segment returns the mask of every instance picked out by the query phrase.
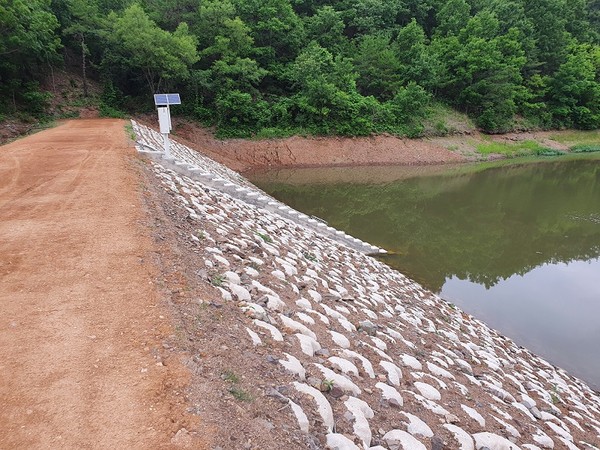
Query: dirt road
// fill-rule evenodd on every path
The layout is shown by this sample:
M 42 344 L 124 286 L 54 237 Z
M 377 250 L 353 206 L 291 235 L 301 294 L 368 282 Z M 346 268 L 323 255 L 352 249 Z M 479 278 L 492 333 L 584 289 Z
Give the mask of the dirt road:
M 156 270 L 152 257 L 152 242 L 143 223 L 147 217 L 140 194 L 141 182 L 133 148 L 128 145 L 123 120 L 82 120 L 68 122 L 56 128 L 22 139 L 0 148 L 0 449 L 170 448 L 172 436 L 185 425 L 184 402 L 178 395 L 186 381 L 186 371 L 176 362 L 163 363 L 161 356 L 163 338 L 173 331 L 159 290 L 153 281 Z

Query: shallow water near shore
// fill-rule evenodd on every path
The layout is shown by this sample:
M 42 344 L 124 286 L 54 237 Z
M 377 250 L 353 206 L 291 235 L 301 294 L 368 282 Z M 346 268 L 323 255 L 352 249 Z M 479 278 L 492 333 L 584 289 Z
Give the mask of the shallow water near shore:
M 600 390 L 600 225 L 600 158 L 488 165 L 417 167 L 371 167 L 319 169 L 290 169 L 250 175 L 250 179 L 262 189 L 300 211 L 323 218 L 331 225 L 390 251 L 382 260 L 531 350 L 585 380 L 596 390 Z

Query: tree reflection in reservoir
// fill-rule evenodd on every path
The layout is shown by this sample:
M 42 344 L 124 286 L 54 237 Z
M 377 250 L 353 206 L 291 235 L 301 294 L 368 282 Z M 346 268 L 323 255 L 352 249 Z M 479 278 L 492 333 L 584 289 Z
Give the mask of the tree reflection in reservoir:
M 446 280 L 452 277 L 469 280 L 489 287 L 515 274 L 524 274 L 541 264 L 593 259 L 600 255 L 600 162 L 596 160 L 578 160 L 564 162 L 508 166 L 466 173 L 413 177 L 383 184 L 339 183 L 301 183 L 303 172 L 308 178 L 310 169 L 294 170 L 301 177 L 293 178 L 294 184 L 278 182 L 275 177 L 284 177 L 289 181 L 289 171 L 282 171 L 253 178 L 258 185 L 277 198 L 301 211 L 324 218 L 331 225 L 390 251 L 382 260 L 405 273 L 435 292 L 439 292 Z M 359 168 L 354 170 L 366 171 L 378 169 Z

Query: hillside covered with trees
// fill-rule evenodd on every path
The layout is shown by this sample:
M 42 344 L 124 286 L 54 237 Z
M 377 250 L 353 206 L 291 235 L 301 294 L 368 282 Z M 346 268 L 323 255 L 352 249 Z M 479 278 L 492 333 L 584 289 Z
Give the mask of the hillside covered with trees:
M 177 111 L 216 127 L 222 136 L 279 135 L 298 133 L 360 135 L 378 133 L 417 136 L 423 132 L 423 121 L 432 110 L 449 107 L 468 114 L 483 131 L 494 133 L 520 128 L 600 128 L 600 0 L 129 0 L 0 0 L 0 117 L 19 111 L 42 115 L 49 95 L 39 89 L 40 81 L 68 60 L 82 76 L 84 96 L 89 78 L 102 85 L 101 108 L 105 113 L 148 111 L 152 106 L 151 93 L 180 91 L 185 102 Z M 443 122 L 437 131 L 445 133 Z

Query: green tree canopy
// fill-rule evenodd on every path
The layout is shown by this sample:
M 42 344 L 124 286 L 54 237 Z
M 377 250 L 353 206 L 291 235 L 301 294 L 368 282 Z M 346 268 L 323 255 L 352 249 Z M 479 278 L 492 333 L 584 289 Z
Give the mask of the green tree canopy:
M 555 118 L 559 125 L 573 126 L 584 129 L 593 129 L 600 128 L 600 76 L 599 78 L 600 68 L 599 62 L 600 46 L 580 45 L 571 48 L 565 60 L 551 80 L 549 88 L 550 107 Z
M 40 92 L 39 84 L 64 61 L 68 71 L 78 64 L 86 88 L 88 77 L 105 86 L 104 96 L 113 106 L 139 110 L 152 106 L 150 95 L 158 90 L 177 89 L 187 99 L 179 110 L 217 127 L 223 135 L 272 134 L 297 132 L 359 134 L 382 132 L 415 135 L 425 129 L 442 131 L 447 128 L 428 122 L 427 108 L 445 109 L 450 106 L 468 114 L 484 132 L 499 132 L 519 127 L 596 127 L 598 111 L 597 90 L 599 78 L 600 0 L 28 0 L 0 0 L 0 90 L 17 111 L 21 107 L 42 112 L 49 94 Z M 408 108 L 417 108 L 411 116 L 404 113 Z
M 148 88 L 152 93 L 158 92 L 165 80 L 185 80 L 189 75 L 189 69 L 198 59 L 195 37 L 189 34 L 187 23 L 180 23 L 175 31 L 171 33 L 158 27 L 149 17 L 139 4 L 133 4 L 120 14 L 112 12 L 109 16 L 109 21 L 112 25 L 109 38 L 110 54 L 105 63 L 121 70 L 127 70 L 142 75 Z
M 4 105 L 3 110 L 11 103 L 13 111 L 17 109 L 18 104 L 22 104 L 31 112 L 37 114 L 43 111 L 45 103 L 45 96 L 38 93 L 38 81 L 43 66 L 50 67 L 58 61 L 58 51 L 61 47 L 61 42 L 57 32 L 60 24 L 50 9 L 50 0 L 13 0 L 0 2 L 0 96 L 0 106 Z
M 61 46 L 60 38 L 56 33 L 60 23 L 50 9 L 50 0 L 12 0 L 0 2 L 0 70 L 31 72 L 37 69 L 39 65 L 56 58 L 57 52 Z

